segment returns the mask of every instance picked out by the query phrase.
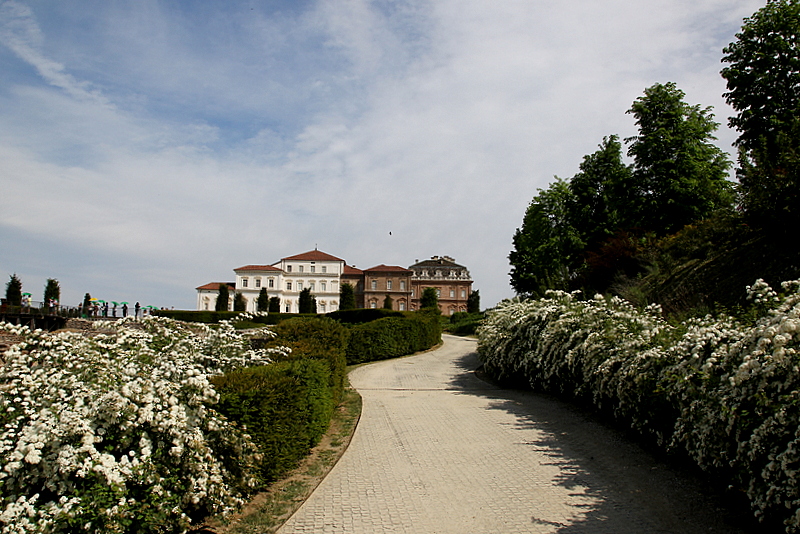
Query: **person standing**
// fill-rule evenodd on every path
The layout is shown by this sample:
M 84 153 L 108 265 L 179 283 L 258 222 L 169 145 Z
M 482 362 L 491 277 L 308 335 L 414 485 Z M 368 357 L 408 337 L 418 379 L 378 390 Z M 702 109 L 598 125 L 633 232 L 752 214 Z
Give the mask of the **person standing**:
M 135 307 L 135 318 L 139 318 L 140 307 L 140 303 L 138 302 L 136 302 Z
M 122 309 L 123 317 L 127 317 L 128 307 L 126 302 L 124 305 L 123 303 Z

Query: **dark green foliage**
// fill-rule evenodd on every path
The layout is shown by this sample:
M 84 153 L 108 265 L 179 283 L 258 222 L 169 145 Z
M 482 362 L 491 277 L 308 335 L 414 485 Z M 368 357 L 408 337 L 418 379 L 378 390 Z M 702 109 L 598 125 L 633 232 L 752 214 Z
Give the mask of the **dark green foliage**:
M 413 312 L 406 312 L 403 317 L 389 317 L 351 327 L 349 341 L 347 349 L 347 364 L 354 364 L 397 357 L 428 349 L 441 342 L 441 330 L 440 315 L 437 310 Z
M 800 115 L 800 4 L 795 0 L 772 0 L 746 20 L 736 40 L 723 50 L 723 62 L 730 64 L 720 72 L 727 83 L 726 100 L 738 113 L 729 119 L 729 125 L 740 132 L 736 143 L 740 150 L 738 176 L 740 184 L 741 202 L 750 224 L 775 231 L 791 231 L 800 224 Z
M 482 324 L 485 314 L 480 312 L 457 312 L 450 316 L 448 323 L 445 326 L 445 330 L 452 334 L 462 336 L 474 335 L 478 327 Z
M 271 313 L 280 313 L 280 298 L 276 296 L 275 297 L 271 297 L 269 300 L 269 307 L 268 312 Z
M 233 305 L 233 310 L 236 312 L 244 312 L 246 309 L 246 300 L 241 292 L 236 292 L 234 296 Z
M 43 302 L 45 306 L 49 305 L 51 300 L 56 303 L 60 301 L 60 288 L 59 283 L 56 279 L 48 278 L 46 284 L 44 291 L 43 298 Z
M 316 314 L 316 300 L 312 294 L 310 288 L 305 288 L 300 292 L 298 305 L 299 307 L 299 313 L 304 314 Z
M 422 309 L 429 308 L 434 308 L 438 309 L 438 298 L 437 289 L 430 287 L 426 287 L 423 291 L 421 296 L 420 305 Z
M 543 295 L 545 290 L 555 288 L 566 289 L 575 277 L 581 265 L 584 244 L 577 230 L 571 222 L 569 214 L 574 201 L 567 182 L 557 178 L 546 190 L 540 190 L 527 209 L 524 218 L 522 227 L 517 230 L 513 238 L 514 249 L 508 257 L 512 267 L 511 274 L 511 284 L 517 293 L 534 296 Z
M 229 307 L 229 288 L 226 283 L 219 284 L 218 295 L 215 306 L 215 311 L 228 311 Z
M 389 294 L 387 294 L 384 299 L 382 308 L 385 309 L 389 310 L 393 309 L 393 300 Z
M 266 288 L 262 287 L 257 298 L 256 304 L 258 312 L 264 312 L 268 311 L 269 303 L 269 299 Z
M 357 324 L 364 323 L 387 317 L 403 317 L 404 313 L 399 311 L 395 311 L 378 308 L 360 308 L 348 310 L 339 310 L 325 315 L 342 323 L 351 324 Z
M 298 359 L 271 364 L 267 366 L 242 369 L 211 379 L 220 396 L 220 402 L 214 407 L 222 414 L 247 428 L 262 455 L 262 461 L 259 467 L 261 480 L 265 483 L 272 481 L 296 465 L 318 441 L 327 429 L 334 406 L 329 385 L 329 367 L 325 361 L 310 359 Z
M 22 300 L 22 283 L 16 274 L 12 274 L 6 286 L 5 300 L 8 305 L 15 306 L 21 306 Z
M 656 84 L 646 89 L 644 96 L 637 98 L 628 112 L 634 116 L 639 130 L 639 135 L 628 139 L 628 155 L 634 158 L 632 188 L 636 202 L 638 224 L 644 231 L 664 235 L 676 232 L 686 225 L 706 217 L 718 209 L 730 206 L 733 201 L 732 184 L 726 180 L 730 164 L 724 152 L 712 143 L 718 123 L 714 122 L 710 107 L 691 106 L 683 101 L 685 94 L 671 82 L 666 84 Z
M 349 333 L 347 328 L 332 319 L 324 317 L 293 317 L 278 324 L 272 329 L 278 336 L 265 346 L 287 346 L 293 349 L 289 359 L 320 359 L 326 361 L 329 366 L 329 371 L 331 394 L 335 405 L 339 403 L 345 386 L 346 366 L 345 356 Z
M 479 290 L 473 290 L 468 297 L 467 306 L 467 313 L 476 313 L 480 312 L 480 297 Z
M 349 283 L 342 283 L 340 291 L 340 297 L 339 310 L 346 311 L 355 309 L 356 307 L 355 295 L 353 286 Z
M 82 307 L 82 313 L 84 316 L 88 315 L 91 301 L 91 295 L 88 293 L 86 293 L 83 300 Z

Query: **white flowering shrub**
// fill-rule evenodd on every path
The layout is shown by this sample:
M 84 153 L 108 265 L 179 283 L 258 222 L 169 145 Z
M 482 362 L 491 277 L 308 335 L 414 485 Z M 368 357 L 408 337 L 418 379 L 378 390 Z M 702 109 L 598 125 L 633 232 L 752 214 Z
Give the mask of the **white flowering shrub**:
M 686 454 L 703 469 L 746 491 L 757 517 L 783 521 L 788 532 L 800 532 L 800 406 L 800 281 L 785 282 L 780 295 L 761 280 L 747 288 L 753 308 L 739 319 L 727 316 L 694 318 L 675 326 L 665 322 L 657 306 L 638 311 L 622 299 L 599 297 L 582 301 L 576 293 L 550 292 L 544 299 L 506 301 L 492 312 L 479 330 L 479 353 L 488 373 L 500 379 L 523 379 L 534 388 L 586 400 L 670 450 Z
M 208 378 L 237 367 L 270 363 L 269 351 L 251 351 L 248 340 L 226 322 L 216 328 L 180 323 L 165 318 L 151 317 L 138 321 L 131 318 L 98 324 L 98 333 L 49 333 L 1 323 L 0 327 L 23 337 L 24 341 L 8 350 L 0 374 L 0 392 L 2 396 L 2 429 L 0 445 L 0 533 L 121 532 L 186 532 L 195 521 L 209 514 L 224 513 L 240 505 L 254 484 L 252 468 L 257 459 L 251 437 L 212 409 L 218 397 Z

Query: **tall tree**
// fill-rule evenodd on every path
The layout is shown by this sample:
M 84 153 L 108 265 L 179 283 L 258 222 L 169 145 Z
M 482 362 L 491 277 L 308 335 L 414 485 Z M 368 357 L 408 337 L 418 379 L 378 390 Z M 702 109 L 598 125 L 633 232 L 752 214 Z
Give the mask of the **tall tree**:
M 257 311 L 262 312 L 267 312 L 269 305 L 269 299 L 266 288 L 262 287 L 257 298 L 256 305 Z
M 242 293 L 237 291 L 234 295 L 233 303 L 233 307 L 234 311 L 242 312 L 246 311 L 246 300 Z
M 43 301 L 47 307 L 51 301 L 57 303 L 60 301 L 60 288 L 59 283 L 56 279 L 48 278 L 44 290 Z
M 20 279 L 16 274 L 12 274 L 9 281 L 6 286 L 5 300 L 8 305 L 15 306 L 21 306 L 22 302 L 22 283 Z
M 597 151 L 585 157 L 579 167 L 579 171 L 569 182 L 569 188 L 572 194 L 569 210 L 571 223 L 589 250 L 595 249 L 604 241 L 613 235 L 620 228 L 629 228 L 638 225 L 638 210 L 637 201 L 631 189 L 631 168 L 623 162 L 622 149 L 618 136 L 612 135 L 604 138 Z
M 800 3 L 796 0 L 769 0 L 765 6 L 744 21 L 741 32 L 736 34 L 736 40 L 724 49 L 723 62 L 729 64 L 720 71 L 727 84 L 726 101 L 738 113 L 729 119 L 729 125 L 738 130 L 739 136 L 735 144 L 739 147 L 739 168 L 737 172 L 745 211 L 757 225 L 795 229 L 800 215 L 800 118 Z
M 299 308 L 299 313 L 303 314 L 307 314 L 316 313 L 316 300 L 312 294 L 310 288 L 304 288 L 299 295 L 299 300 L 298 304 Z
M 480 299 L 479 290 L 475 290 L 470 292 L 467 302 L 467 313 L 480 313 Z
M 89 315 L 89 312 L 91 304 L 91 297 L 90 293 L 87 292 L 84 297 L 82 305 L 82 313 L 85 317 Z
M 280 313 L 280 298 L 276 296 L 275 297 L 271 297 L 269 300 L 269 307 L 268 311 L 271 313 Z
M 356 304 L 354 290 L 352 284 L 346 282 L 341 284 L 340 295 L 340 299 L 339 310 L 350 310 L 356 308 Z
M 565 289 L 574 277 L 582 262 L 582 252 L 585 245 L 577 229 L 573 226 L 570 215 L 570 209 L 575 203 L 573 195 L 566 181 L 557 178 L 546 190 L 540 190 L 527 209 L 523 221 L 522 227 L 518 228 L 513 238 L 514 249 L 508 257 L 512 267 L 511 274 L 511 284 L 517 293 L 533 296 L 542 296 L 547 289 L 558 288 Z
M 229 286 L 225 283 L 219 284 L 218 294 L 215 306 L 215 311 L 228 311 L 229 307 Z
M 732 184 L 726 180 L 730 164 L 724 152 L 712 143 L 718 123 L 714 122 L 710 107 L 691 106 L 683 101 L 685 93 L 671 82 L 664 84 L 658 83 L 646 89 L 644 96 L 637 98 L 628 113 L 633 114 L 640 134 L 627 139 L 629 156 L 633 158 L 633 191 L 640 208 L 638 215 L 643 230 L 663 235 L 675 232 L 687 224 L 705 217 L 717 209 L 729 206 L 733 200 Z
M 420 308 L 433 308 L 438 309 L 438 298 L 437 289 L 430 287 L 426 287 L 421 295 Z

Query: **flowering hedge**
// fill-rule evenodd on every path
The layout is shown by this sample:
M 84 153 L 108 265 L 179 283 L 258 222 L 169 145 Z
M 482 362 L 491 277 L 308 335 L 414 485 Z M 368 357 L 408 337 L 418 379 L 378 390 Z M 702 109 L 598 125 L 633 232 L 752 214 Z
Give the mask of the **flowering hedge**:
M 656 305 L 640 311 L 618 297 L 580 300 L 576 293 L 551 292 L 541 300 L 507 301 L 491 312 L 479 332 L 479 353 L 488 373 L 500 379 L 523 379 L 536 389 L 571 396 L 588 402 L 671 451 L 688 455 L 699 467 L 747 493 L 756 516 L 763 520 L 784 522 L 787 532 L 800 532 L 800 372 L 800 281 L 785 282 L 780 295 L 761 280 L 747 288 L 752 308 L 739 319 L 729 316 L 694 318 L 675 326 L 667 323 Z
M 53 334 L 5 324 L 0 327 L 25 339 L 6 353 L 0 377 L 3 410 L 0 443 L 0 532 L 4 534 L 79 532 L 185 532 L 193 522 L 208 515 L 230 511 L 240 505 L 255 483 L 252 471 L 258 458 L 251 438 L 211 408 L 219 399 L 208 378 L 235 368 L 269 362 L 270 351 L 280 353 L 281 349 L 251 351 L 248 340 L 225 321 L 217 328 L 179 323 L 165 318 L 151 317 L 138 322 L 131 318 L 101 324 L 94 335 L 66 332 Z

